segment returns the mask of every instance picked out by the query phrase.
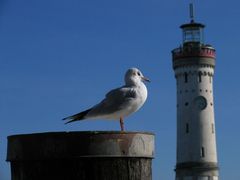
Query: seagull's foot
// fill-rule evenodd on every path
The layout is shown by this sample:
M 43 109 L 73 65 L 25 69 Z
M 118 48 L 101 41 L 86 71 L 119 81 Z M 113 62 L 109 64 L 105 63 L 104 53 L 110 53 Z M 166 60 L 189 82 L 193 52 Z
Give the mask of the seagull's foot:
M 120 123 L 121 131 L 124 131 L 124 121 L 122 117 L 120 117 Z

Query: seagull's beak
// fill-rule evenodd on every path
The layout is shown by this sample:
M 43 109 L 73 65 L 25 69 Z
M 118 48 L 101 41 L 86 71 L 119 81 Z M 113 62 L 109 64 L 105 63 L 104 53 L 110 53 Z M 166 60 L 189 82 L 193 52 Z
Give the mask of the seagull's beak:
M 141 77 L 143 81 L 149 82 L 151 81 L 147 78 L 143 76 L 144 77 Z

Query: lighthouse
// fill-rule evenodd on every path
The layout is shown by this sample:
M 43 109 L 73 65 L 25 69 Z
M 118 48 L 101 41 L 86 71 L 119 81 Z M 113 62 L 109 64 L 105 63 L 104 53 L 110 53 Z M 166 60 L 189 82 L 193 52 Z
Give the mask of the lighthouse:
M 177 90 L 177 160 L 175 168 L 176 176 L 176 180 L 219 180 L 216 141 L 216 137 L 214 113 L 213 84 L 213 80 L 215 64 L 215 49 L 210 45 L 204 42 L 204 32 L 205 25 L 200 23 L 195 22 L 193 14 L 193 5 L 190 3 L 190 23 L 187 23 L 180 26 L 182 30 L 183 36 L 182 44 L 177 48 L 172 51 L 172 55 L 173 69 L 175 74 Z

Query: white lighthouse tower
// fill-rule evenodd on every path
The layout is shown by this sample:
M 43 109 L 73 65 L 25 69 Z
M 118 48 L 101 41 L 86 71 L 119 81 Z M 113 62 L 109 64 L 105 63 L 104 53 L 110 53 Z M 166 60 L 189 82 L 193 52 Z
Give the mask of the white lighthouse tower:
M 180 26 L 183 32 L 183 41 L 181 46 L 172 51 L 173 63 L 173 67 L 177 83 L 177 161 L 175 170 L 176 172 L 176 180 L 218 180 L 218 169 L 216 145 L 215 123 L 214 116 L 213 84 L 213 79 L 215 63 L 215 49 L 210 45 L 204 43 L 203 31 L 205 26 L 203 24 L 195 22 L 193 16 L 193 7 L 190 3 L 190 15 L 191 19 L 190 23 L 184 24 Z

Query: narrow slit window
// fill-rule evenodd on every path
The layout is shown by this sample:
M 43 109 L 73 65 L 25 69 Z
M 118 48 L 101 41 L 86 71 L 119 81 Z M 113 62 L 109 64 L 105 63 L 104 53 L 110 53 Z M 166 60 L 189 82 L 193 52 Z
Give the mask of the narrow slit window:
M 187 83 L 188 81 L 188 74 L 186 73 L 184 73 L 184 82 Z
M 201 149 L 201 157 L 205 157 L 205 150 L 203 146 Z
M 198 76 L 199 83 L 200 82 L 202 82 L 202 75 L 199 71 Z
M 209 82 L 212 83 L 212 76 L 209 76 Z
M 186 123 L 186 132 L 188 135 L 189 131 L 189 123 Z
M 214 124 L 212 123 L 211 125 L 212 133 L 215 133 L 214 128 Z

